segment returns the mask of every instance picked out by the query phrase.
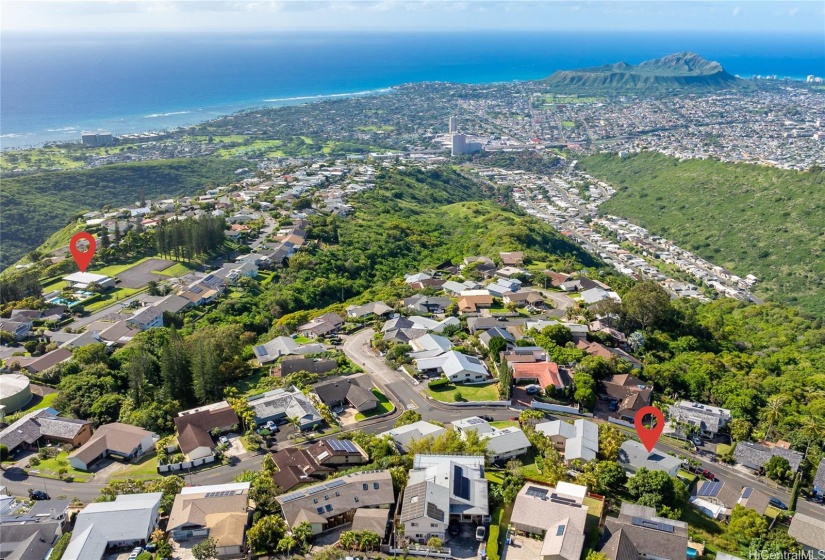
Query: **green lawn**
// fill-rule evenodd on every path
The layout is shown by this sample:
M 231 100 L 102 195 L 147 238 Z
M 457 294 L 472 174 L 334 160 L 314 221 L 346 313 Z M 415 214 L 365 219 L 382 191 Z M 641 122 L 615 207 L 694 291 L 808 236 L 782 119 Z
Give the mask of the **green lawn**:
M 195 264 L 179 262 L 171 266 L 159 271 L 152 271 L 152 273 L 173 277 L 177 277 L 182 276 L 190 272 L 195 269 Z
M 158 462 L 156 453 L 152 452 L 142 457 L 138 463 L 129 465 L 123 469 L 114 473 L 113 479 L 126 479 L 155 478 L 158 476 L 157 469 Z
M 497 484 L 503 484 L 503 474 L 500 472 L 492 471 L 485 469 L 485 477 L 489 482 Z
M 518 421 L 495 421 L 490 423 L 490 425 L 496 428 L 501 429 L 509 427 L 519 427 Z
M 599 525 L 599 521 L 601 518 L 604 505 L 604 502 L 590 497 L 584 497 L 583 504 L 588 507 L 588 513 L 586 518 L 585 535 L 586 539 L 585 544 L 585 548 L 582 557 L 586 557 L 589 551 L 594 550 L 598 544 L 600 536 Z
M 378 398 L 379 402 L 378 406 L 374 409 L 363 413 L 358 413 L 355 417 L 356 421 L 361 421 L 368 418 L 394 411 L 394 406 L 384 394 L 377 389 L 372 389 L 373 394 Z
M 497 387 L 497 382 L 492 382 L 484 385 L 458 385 L 450 384 L 437 387 L 433 389 L 428 387 L 427 391 L 432 398 L 442 402 L 456 402 L 455 398 L 456 392 L 460 392 L 463 401 L 495 401 L 499 399 Z
M 91 272 L 112 277 L 130 268 L 155 257 L 145 257 L 133 262 L 123 264 L 111 265 L 94 270 L 88 270 Z
M 298 336 L 293 339 L 300 344 L 308 344 L 312 342 L 312 339 L 308 338 L 309 337 L 302 336 Z
M 83 304 L 83 306 L 86 311 L 93 312 L 98 311 L 109 306 L 138 293 L 146 289 L 147 288 L 134 289 L 136 288 L 117 288 L 107 293 L 101 294 L 99 299 L 88 305 Z
M 30 473 L 49 478 L 59 478 L 58 470 L 65 467 L 67 471 L 64 478 L 72 476 L 75 482 L 85 482 L 91 479 L 92 475 L 89 473 L 75 469 L 71 466 L 68 460 L 68 453 L 61 451 L 57 456 L 50 459 L 42 460 L 39 465 L 30 468 Z
M 231 384 L 234 387 L 238 390 L 239 396 L 244 397 L 252 396 L 260 393 L 263 391 L 258 390 L 257 386 L 262 376 L 268 375 L 269 369 L 268 366 L 255 369 L 252 374 Z
M 576 126 L 575 122 L 565 120 L 567 121 L 562 121 L 562 126 L 565 128 L 575 128 Z
M 35 395 L 34 394 L 29 406 L 21 410 L 20 412 L 24 412 L 26 413 L 45 408 L 50 407 L 59 394 L 59 392 L 53 392 L 41 397 L 39 395 Z

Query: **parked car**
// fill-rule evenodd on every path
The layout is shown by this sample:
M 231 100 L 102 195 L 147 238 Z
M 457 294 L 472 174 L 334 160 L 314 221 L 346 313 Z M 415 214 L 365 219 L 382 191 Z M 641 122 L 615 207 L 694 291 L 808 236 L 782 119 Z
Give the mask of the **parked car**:
M 704 443 L 702 439 L 698 436 L 692 436 L 691 439 L 692 443 L 697 447 L 700 447 L 704 445 Z
M 290 421 L 286 418 L 282 418 L 274 421 L 277 426 L 281 426 L 286 424 Z
M 703 469 L 701 475 L 705 478 L 712 481 L 715 481 L 716 479 L 715 475 L 707 469 Z
M 220 436 L 219 438 L 219 442 L 223 444 L 228 444 L 229 442 L 228 438 L 225 436 Z
M 483 415 L 479 417 L 487 422 L 491 422 L 495 420 L 494 419 L 492 416 L 488 415 Z
M 781 510 L 788 510 L 788 506 L 778 499 L 778 498 L 773 497 L 769 499 L 769 504 L 774 507 Z
M 137 547 L 132 550 L 132 551 L 128 558 L 128 560 L 136 560 L 139 555 L 144 551 L 141 547 Z
M 482 542 L 480 541 L 484 541 L 486 534 L 486 529 L 483 525 L 476 528 L 476 540 Z
M 611 400 L 608 406 L 608 410 L 612 412 L 614 412 L 618 410 L 619 403 L 615 400 Z
M 32 500 L 38 500 L 36 501 L 45 500 L 50 500 L 50 496 L 46 492 L 38 490 L 33 490 L 35 491 L 30 491 L 29 495 Z
M 448 531 L 451 536 L 455 536 L 459 535 L 460 531 L 460 525 L 458 521 L 454 519 L 450 521 Z

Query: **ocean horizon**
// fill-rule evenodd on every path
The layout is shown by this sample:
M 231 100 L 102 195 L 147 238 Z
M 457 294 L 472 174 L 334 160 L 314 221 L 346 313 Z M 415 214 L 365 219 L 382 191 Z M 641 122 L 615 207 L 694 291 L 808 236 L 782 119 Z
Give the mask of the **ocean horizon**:
M 779 78 L 803 79 L 808 75 L 825 76 L 825 39 L 821 34 L 573 33 L 526 32 L 400 33 L 312 33 L 259 34 L 146 34 L 41 36 L 5 33 L 0 44 L 0 148 L 21 148 L 53 141 L 78 141 L 82 130 L 108 130 L 116 134 L 138 133 L 192 125 L 241 110 L 304 103 L 316 100 L 382 93 L 402 84 L 432 81 L 479 84 L 540 79 L 557 71 L 623 61 L 634 64 L 676 52 L 693 51 L 707 59 L 719 61 L 728 72 L 743 77 L 775 75 Z

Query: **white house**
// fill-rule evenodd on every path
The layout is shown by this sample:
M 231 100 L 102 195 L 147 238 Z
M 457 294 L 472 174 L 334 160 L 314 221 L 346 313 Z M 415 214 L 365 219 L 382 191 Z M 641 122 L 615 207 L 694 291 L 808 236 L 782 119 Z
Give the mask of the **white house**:
M 552 440 L 557 451 L 563 454 L 566 462 L 578 459 L 585 461 L 590 461 L 595 459 L 599 448 L 597 424 L 585 419 L 577 419 L 573 424 L 560 420 L 541 423 L 535 426 L 536 431 L 541 432 Z
M 142 331 L 154 328 L 163 327 L 163 311 L 161 308 L 154 306 L 149 306 L 143 308 L 126 320 L 127 324 Z
M 115 287 L 116 279 L 103 275 L 84 272 L 78 272 L 66 276 L 62 279 L 67 283 L 67 287 L 74 289 L 87 289 L 91 283 L 97 284 L 104 289 Z
M 490 379 L 491 377 L 484 364 L 479 358 L 465 355 L 456 351 L 450 351 L 433 358 L 424 358 L 416 360 L 416 365 L 419 371 L 425 372 L 432 371 L 443 373 L 451 382 L 478 382 Z
M 422 439 L 426 437 L 437 437 L 446 432 L 443 427 L 422 420 L 417 422 L 394 428 L 388 431 L 379 434 L 379 436 L 390 436 L 395 442 L 398 447 L 407 450 L 412 441 Z
M 487 449 L 487 458 L 492 462 L 501 462 L 524 454 L 530 449 L 531 445 L 528 439 L 521 429 L 514 426 L 510 426 L 500 429 L 494 427 L 480 417 L 470 417 L 452 423 L 454 428 L 465 438 L 468 431 L 476 431 L 480 437 L 485 441 Z

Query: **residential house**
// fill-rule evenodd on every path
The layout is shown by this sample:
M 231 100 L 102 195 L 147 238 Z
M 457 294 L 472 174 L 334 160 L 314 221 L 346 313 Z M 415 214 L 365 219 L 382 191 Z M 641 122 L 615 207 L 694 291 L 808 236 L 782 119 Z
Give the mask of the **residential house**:
M 0 431 L 0 443 L 6 446 L 9 451 L 31 447 L 40 442 L 44 444 L 51 443 L 69 444 L 75 447 L 85 444 L 92 436 L 91 422 L 83 420 L 57 417 L 57 411 L 51 408 L 44 408 L 26 414 Z
M 815 494 L 819 497 L 825 496 L 825 458 L 820 460 L 820 461 L 813 480 L 813 490 Z
M 489 348 L 489 344 L 492 338 L 497 337 L 501 338 L 509 345 L 515 345 L 515 337 L 508 331 L 500 327 L 491 328 L 486 330 L 479 335 L 479 340 L 485 348 Z
M 600 287 L 595 287 L 581 292 L 581 300 L 588 305 L 594 304 L 606 300 L 611 300 L 621 302 L 621 297 L 614 291 L 604 289 Z
M 367 463 L 369 458 L 365 451 L 353 441 L 331 438 L 318 442 L 307 448 L 286 448 L 271 456 L 279 470 L 272 476 L 275 482 L 283 491 L 288 491 L 298 485 L 318 481 L 337 468 L 341 467 Z
M 250 397 L 247 400 L 255 415 L 255 423 L 262 424 L 270 420 L 289 419 L 297 419 L 297 427 L 302 431 L 310 430 L 318 426 L 323 422 L 323 418 L 307 396 L 298 389 L 293 387 L 276 389 L 263 394 Z
M 487 458 L 494 463 L 501 463 L 511 458 L 523 455 L 530 449 L 531 444 L 521 429 L 514 426 L 510 426 L 503 428 L 495 428 L 486 421 L 477 416 L 452 422 L 453 427 L 465 438 L 468 431 L 475 431 L 486 444 Z
M 424 358 L 416 360 L 416 368 L 423 373 L 433 372 L 441 373 L 453 383 L 472 382 L 479 382 L 492 379 L 484 364 L 480 359 L 451 350 L 439 356 L 431 358 Z
M 519 290 L 520 286 L 507 282 L 503 279 L 499 278 L 496 282 L 487 285 L 485 288 L 488 293 L 494 297 L 503 298 L 505 294 L 514 292 Z
M 319 353 L 325 351 L 324 345 L 316 344 L 301 345 L 291 337 L 285 336 L 279 336 L 261 345 L 253 346 L 253 352 L 260 366 L 262 366 L 273 362 L 284 356 L 291 355 L 300 355 L 314 353 Z
M 441 426 L 422 420 L 402 426 L 393 428 L 377 435 L 382 436 L 390 436 L 401 450 L 407 451 L 412 442 L 427 437 L 437 437 L 446 432 L 445 429 Z
M 370 509 L 362 508 L 355 511 L 353 516 L 351 528 L 352 531 L 370 531 L 380 536 L 383 542 L 386 538 L 388 531 L 391 527 L 389 519 L 390 509 Z
M 418 294 L 403 300 L 403 306 L 416 312 L 421 313 L 440 314 L 445 312 L 452 302 L 448 297 L 438 296 L 427 296 Z
M 695 488 L 690 499 L 692 505 L 713 519 L 721 520 L 725 520 L 729 519 L 731 512 L 738 503 L 743 494 L 741 487 L 732 484 L 727 482 L 718 481 L 702 480 Z
M 178 442 L 181 451 L 190 461 L 210 456 L 216 446 L 212 436 L 212 432 L 223 433 L 236 429 L 240 422 L 235 411 L 226 400 L 180 412 L 174 421 L 178 434 Z
M 585 531 L 588 509 L 583 503 L 587 493 L 586 487 L 560 481 L 555 488 L 531 483 L 524 485 L 517 495 L 511 515 L 510 523 L 517 532 L 529 535 L 537 535 L 542 539 L 540 546 L 536 546 L 535 557 L 544 560 L 577 560 L 581 557 L 585 541 Z M 530 543 L 520 538 L 520 544 L 522 548 L 528 547 Z
M 133 315 L 126 319 L 127 324 L 141 331 L 147 330 L 153 328 L 158 328 L 163 327 L 163 311 L 161 308 L 153 306 L 147 306 L 138 311 Z
M 18 342 L 27 338 L 33 326 L 32 320 L 26 320 L 23 316 L 19 319 L 0 319 L 0 331 L 8 332 L 13 334 Z
M 446 532 L 451 518 L 460 521 L 480 523 L 489 516 L 488 483 L 484 476 L 484 456 L 434 455 L 417 455 L 400 505 L 399 521 L 404 524 L 406 537 L 416 542 L 425 543 L 434 536 L 446 541 Z
M 508 267 L 518 267 L 522 265 L 524 260 L 524 253 L 521 251 L 516 251 L 512 252 L 501 252 L 499 255 L 503 264 Z
M 762 492 L 751 487 L 742 487 L 739 499 L 737 503 L 742 506 L 754 510 L 760 515 L 764 515 L 770 503 L 770 496 Z
M 359 319 L 363 319 L 373 317 L 379 317 L 391 314 L 394 310 L 383 302 L 381 301 L 377 301 L 358 306 L 352 305 L 347 307 L 346 310 L 347 317 Z
M 327 313 L 316 318 L 309 322 L 302 325 L 297 328 L 298 332 L 310 337 L 325 336 L 337 332 L 344 323 L 344 320 L 338 315 L 334 313 Z
M 512 266 L 506 266 L 499 269 L 495 271 L 495 276 L 502 279 L 506 279 L 510 280 L 517 276 L 529 276 L 530 274 L 526 271 L 520 268 Z
M 654 508 L 635 504 L 626 501 L 622 503 L 618 518 L 607 518 L 598 550 L 610 560 L 623 560 L 643 558 L 662 560 L 685 560 L 688 546 L 688 524 L 684 522 L 658 517 Z
M 467 328 L 471 334 L 476 334 L 477 332 L 499 327 L 503 324 L 499 320 L 493 317 L 472 317 L 467 320 Z
M 502 358 L 503 357 L 511 367 L 516 363 L 530 363 L 548 360 L 547 359 L 547 354 L 545 349 L 537 346 L 531 346 L 525 347 L 517 346 L 503 352 Z
M 110 548 L 126 548 L 147 544 L 153 531 L 157 529 L 160 516 L 159 510 L 162 492 L 153 493 L 117 495 L 114 501 L 90 503 L 77 516 L 72 534 L 72 538 L 63 555 L 61 560 L 100 560 Z
M 127 461 L 132 461 L 153 450 L 155 442 L 159 439 L 159 435 L 135 426 L 121 423 L 101 424 L 88 441 L 69 455 L 67 460 L 74 469 L 88 471 L 91 465 L 99 459 L 111 456 Z
M 698 428 L 700 434 L 710 438 L 714 437 L 719 430 L 728 424 L 731 418 L 730 410 L 690 401 L 680 401 L 680 402 L 670 406 L 668 410 L 669 418 L 671 422 L 675 420 L 679 422 L 689 424 Z
M 176 495 L 167 526 L 167 530 L 178 543 L 194 538 L 210 537 L 215 540 L 218 558 L 236 557 L 244 553 L 246 528 L 250 520 L 251 512 L 249 508 L 249 482 L 232 483 L 206 486 L 189 486 L 182 488 L 180 494 Z
M 38 374 L 60 363 L 70 360 L 72 356 L 72 352 L 68 349 L 64 348 L 58 348 L 39 357 L 24 357 L 18 356 L 12 357 L 6 360 L 6 367 L 17 363 L 24 370 L 31 374 Z
M 551 439 L 557 451 L 563 455 L 566 463 L 575 460 L 590 461 L 596 459 L 599 448 L 598 431 L 598 425 L 591 421 L 584 419 L 577 419 L 572 424 L 562 420 L 556 420 L 537 424 L 535 429 Z
M 624 361 L 628 363 L 635 369 L 641 368 L 641 362 L 630 354 L 618 348 L 613 348 L 604 346 L 596 342 L 588 342 L 585 340 L 578 340 L 576 344 L 577 348 L 586 352 L 591 355 L 601 357 L 607 360 L 616 359 Z
M 490 308 L 493 303 L 493 297 L 490 293 L 485 294 L 461 296 L 457 302 L 458 308 L 461 313 L 473 313 L 483 308 Z
M 417 283 L 432 279 L 433 277 L 429 274 L 422 272 L 419 273 L 411 274 L 405 276 L 405 283 L 410 284 Z
M 545 304 L 545 300 L 541 294 L 532 290 L 524 290 L 516 292 L 509 291 L 502 294 L 503 303 L 506 305 L 513 304 L 519 307 L 523 307 L 529 305 L 535 307 L 543 307 Z
M 428 333 L 427 334 L 412 340 L 409 343 L 413 350 L 408 355 L 411 359 L 427 358 L 439 356 L 451 350 L 453 346 L 449 339 L 445 337 Z
M 0 559 L 5 560 L 40 560 L 47 559 L 52 549 L 64 532 L 64 525 L 61 520 L 38 516 L 27 515 L 15 516 L 4 514 L 0 519 L 0 535 L 2 535 L 2 545 L 0 549 Z
M 649 452 L 641 443 L 631 440 L 627 440 L 621 445 L 618 456 L 618 463 L 631 475 L 642 468 L 652 471 L 663 471 L 672 477 L 676 476 L 681 465 L 681 460 L 676 457 L 655 449 Z
M 114 288 L 116 284 L 116 279 L 103 275 L 84 272 L 78 272 L 66 276 L 63 278 L 68 288 L 72 289 L 87 290 L 91 284 L 97 284 L 102 289 Z
M 364 508 L 388 509 L 396 503 L 390 470 L 374 470 L 349 474 L 329 481 L 306 487 L 276 497 L 288 526 L 292 529 L 303 522 L 311 523 L 313 535 L 341 525 L 351 523 L 358 510 Z
M 324 375 L 330 373 L 338 368 L 338 363 L 335 359 L 312 358 L 305 358 L 298 356 L 285 356 L 273 372 L 274 375 L 282 377 L 298 372 L 303 371 L 319 375 Z
M 460 295 L 468 290 L 474 290 L 480 288 L 480 284 L 472 280 L 468 280 L 464 282 L 457 282 L 448 280 L 443 283 L 441 287 L 442 290 L 449 295 L 456 296 Z
M 55 321 L 60 321 L 65 316 L 66 310 L 65 306 L 54 306 L 44 310 L 15 309 L 11 311 L 10 320 L 23 322 L 36 321 L 46 322 Z
M 792 519 L 788 531 L 788 535 L 796 539 L 803 546 L 803 551 L 812 554 L 822 554 L 825 550 L 825 517 L 821 516 L 815 517 L 796 512 Z M 808 556 L 815 559 L 817 556 Z
M 755 471 L 760 471 L 769 460 L 774 456 L 784 457 L 788 462 L 793 472 L 797 472 L 801 463 L 803 457 L 802 453 L 777 445 L 770 445 L 745 441 L 741 441 L 737 443 L 734 452 L 734 460 L 739 464 Z
M 548 387 L 552 386 L 558 391 L 564 390 L 569 384 L 569 379 L 566 372 L 563 372 L 555 362 L 546 361 L 538 362 L 510 362 L 513 373 L 513 379 L 515 383 L 528 382 L 539 384 L 544 391 Z
M 562 273 L 558 273 L 548 270 L 543 271 L 545 276 L 547 276 L 550 281 L 550 285 L 555 288 L 559 288 L 562 284 L 570 279 L 570 275 Z
M 637 411 L 651 403 L 653 388 L 636 377 L 629 374 L 618 374 L 605 379 L 601 382 L 599 398 L 611 402 L 611 409 L 618 418 L 628 422 L 633 422 Z
M 372 384 L 367 375 L 359 375 L 351 377 L 334 380 L 314 385 L 313 389 L 323 403 L 331 407 L 344 406 L 350 406 L 359 412 L 364 412 L 378 407 L 378 399 L 372 390 Z

